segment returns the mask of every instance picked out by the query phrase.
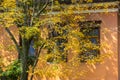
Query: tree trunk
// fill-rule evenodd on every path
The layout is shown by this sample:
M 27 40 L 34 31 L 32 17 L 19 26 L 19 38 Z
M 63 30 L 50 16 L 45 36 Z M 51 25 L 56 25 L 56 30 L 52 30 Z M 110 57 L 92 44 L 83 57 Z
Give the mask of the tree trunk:
M 27 73 L 28 69 L 29 65 L 28 66 L 27 60 L 28 60 L 29 46 L 29 41 L 25 39 L 22 39 L 22 52 L 23 52 L 21 56 L 21 61 L 22 67 L 21 80 L 28 80 L 28 71 Z
M 27 59 L 24 57 L 23 56 L 21 62 L 22 60 L 22 71 L 21 76 L 21 80 L 28 80 L 28 75 L 27 71 L 28 71 Z

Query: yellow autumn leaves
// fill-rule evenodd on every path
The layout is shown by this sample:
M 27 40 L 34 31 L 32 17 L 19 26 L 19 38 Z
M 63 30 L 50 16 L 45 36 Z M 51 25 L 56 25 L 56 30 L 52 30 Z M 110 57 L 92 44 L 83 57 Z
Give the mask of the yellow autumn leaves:
M 5 8 L 15 8 L 16 6 L 16 0 L 3 0 L 2 4 L 0 5 L 3 6 Z
M 37 38 L 39 34 L 40 36 L 40 30 L 36 27 L 26 27 L 24 26 L 20 28 L 19 29 L 21 36 L 27 39 L 29 39 L 36 36 Z

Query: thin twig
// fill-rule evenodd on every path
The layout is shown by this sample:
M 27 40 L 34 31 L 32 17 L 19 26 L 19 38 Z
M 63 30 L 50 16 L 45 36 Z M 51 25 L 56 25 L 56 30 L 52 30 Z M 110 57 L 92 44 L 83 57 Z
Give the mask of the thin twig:
M 5 27 L 5 29 L 14 43 L 16 47 L 19 54 L 21 53 L 19 46 L 14 36 L 10 30 L 8 29 L 10 28 Z
M 38 11 L 38 13 L 34 16 L 39 16 L 37 15 L 41 14 L 42 11 L 43 13 L 43 11 L 47 6 L 49 2 L 49 0 L 47 0 L 45 4 L 42 8 L 42 9 Z

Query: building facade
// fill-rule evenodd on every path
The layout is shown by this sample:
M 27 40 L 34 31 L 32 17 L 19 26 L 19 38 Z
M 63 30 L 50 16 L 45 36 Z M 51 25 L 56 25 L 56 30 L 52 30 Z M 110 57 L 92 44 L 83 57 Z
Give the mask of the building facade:
M 120 76 L 120 41 L 120 2 L 116 0 L 93 0 L 92 4 L 91 2 L 88 3 L 84 0 L 83 1 L 85 2 L 79 5 L 82 7 L 89 7 L 89 9 L 87 10 L 80 11 L 76 11 L 77 14 L 81 14 L 85 15 L 86 18 L 85 21 L 96 21 L 100 22 L 99 31 L 99 38 L 101 46 L 100 53 L 100 55 L 105 54 L 106 54 L 105 58 L 103 63 L 98 63 L 94 65 L 89 65 L 89 66 L 83 63 L 79 68 L 82 70 L 84 70 L 88 71 L 87 76 L 82 77 L 75 79 L 71 78 L 76 75 L 76 73 L 80 73 L 76 71 L 73 72 L 77 72 L 75 73 L 74 73 L 65 80 L 118 80 L 120 79 L 119 75 Z M 1 45 L 2 43 L 5 47 L 8 44 L 12 44 L 12 42 L 8 41 L 9 38 L 7 34 L 1 27 L 0 29 L 0 35 Z M 8 47 L 9 51 L 3 50 L 5 49 L 0 49 L 0 53 L 6 53 L 6 55 L 1 55 L 8 57 L 4 59 L 5 61 L 5 62 L 10 59 L 11 59 L 10 54 L 13 58 L 13 61 L 16 56 L 15 52 L 14 55 L 14 57 L 10 48 L 9 49 Z M 70 4 L 73 2 L 69 0 L 59 0 L 60 4 L 64 4 L 65 3 L 68 7 L 69 5 L 67 4 Z M 58 77 L 54 78 L 49 79 L 51 80 L 63 80 Z M 12 29 L 14 33 L 18 33 L 16 31 L 17 28 L 11 28 L 11 31 Z M 69 54 L 71 55 L 68 55 L 68 61 L 72 56 L 74 54 Z M 34 80 L 39 80 L 39 77 L 35 77 Z M 93 8 L 97 6 L 100 7 L 97 9 Z M 107 8 L 102 7 L 105 6 L 106 6 L 107 4 Z M 45 78 L 43 78 L 43 80 L 48 80 Z M 81 0 L 75 0 L 79 2 Z M 9 63 L 9 62 L 5 64 L 8 65 Z M 16 36 L 19 34 L 15 34 Z

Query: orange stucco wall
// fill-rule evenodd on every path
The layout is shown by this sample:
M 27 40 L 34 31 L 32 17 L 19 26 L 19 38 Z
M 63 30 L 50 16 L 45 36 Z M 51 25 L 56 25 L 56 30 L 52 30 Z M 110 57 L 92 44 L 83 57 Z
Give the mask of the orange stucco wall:
M 77 79 L 79 80 L 118 80 L 118 16 L 117 12 L 112 12 L 114 13 L 98 13 L 86 14 L 86 20 L 101 20 L 102 22 L 100 28 L 100 41 L 101 47 L 100 54 L 103 55 L 109 54 L 110 55 L 104 58 L 104 62 L 102 63 L 97 63 L 96 65 L 92 65 L 90 66 L 89 64 L 89 66 L 85 64 L 80 65 L 80 68 L 83 69 L 87 70 L 88 72 L 86 76 L 81 78 Z M 74 80 L 71 76 L 70 80 L 73 80 Z M 77 80 L 76 78 L 75 80 L 76 80 Z
M 0 56 L 2 59 L 2 61 L 4 65 L 5 66 L 9 65 L 11 61 L 13 61 L 16 57 L 17 59 L 17 53 L 14 47 L 14 45 L 9 36 L 5 30 L 4 28 L 0 27 Z M 12 32 L 12 34 L 13 32 L 15 37 L 18 41 L 18 37 L 17 34 L 18 36 L 17 28 L 15 27 L 10 27 L 10 29 Z

